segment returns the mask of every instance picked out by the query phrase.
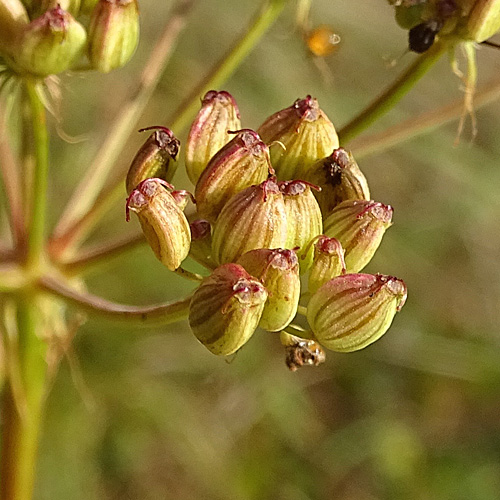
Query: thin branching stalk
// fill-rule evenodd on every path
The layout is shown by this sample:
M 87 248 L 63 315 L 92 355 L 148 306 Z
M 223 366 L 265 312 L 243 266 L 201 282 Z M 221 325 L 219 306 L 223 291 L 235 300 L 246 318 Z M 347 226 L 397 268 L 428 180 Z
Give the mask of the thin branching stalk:
M 393 108 L 415 85 L 439 59 L 448 48 L 446 44 L 442 42 L 436 42 L 428 51 L 418 57 L 412 65 L 387 89 L 357 116 L 342 128 L 339 132 L 339 139 L 342 144 L 347 143 L 366 129 L 374 122 Z
M 265 6 L 249 27 L 222 60 L 216 65 L 214 69 L 199 85 L 172 116 L 169 127 L 179 133 L 184 129 L 195 115 L 199 107 L 199 101 L 205 92 L 213 88 L 219 88 L 232 74 L 277 18 L 289 0 L 270 0 Z M 78 220 L 71 219 L 72 224 L 68 223 L 69 219 L 65 216 L 63 221 L 65 226 L 59 225 L 55 233 L 52 245 L 52 252 L 58 259 L 83 241 L 92 228 L 96 225 L 105 213 L 119 200 L 123 197 L 123 181 L 121 180 L 99 196 L 93 205 L 87 204 L 89 210 Z
M 97 245 L 88 249 L 83 249 L 74 259 L 59 265 L 66 276 L 77 275 L 81 276 L 89 273 L 94 272 L 104 266 L 112 260 L 119 257 L 125 253 L 136 248 L 147 241 L 142 233 L 139 233 L 126 236 L 104 244 Z
M 68 286 L 62 280 L 52 277 L 41 277 L 38 283 L 40 289 L 62 299 L 66 302 L 85 312 L 93 313 L 97 316 L 106 317 L 113 320 L 127 322 L 127 324 L 142 325 L 152 326 L 153 325 L 164 325 L 176 322 L 187 318 L 191 297 L 191 295 L 179 301 L 170 303 L 146 306 L 134 306 L 115 303 L 94 295 L 87 293 L 82 293 Z
M 155 90 L 166 67 L 180 35 L 185 27 L 188 15 L 196 0 L 180 0 L 175 6 L 165 27 L 163 33 L 153 50 L 144 68 L 137 86 L 133 89 L 127 102 L 122 106 L 119 114 L 116 118 L 106 139 L 98 151 L 86 174 L 76 189 L 60 219 L 54 233 L 56 236 L 64 233 L 79 219 L 88 211 L 98 196 L 118 156 Z
M 385 151 L 393 146 L 400 144 L 415 137 L 428 133 L 445 124 L 461 118 L 464 107 L 464 103 L 463 99 L 458 99 L 453 102 L 440 108 L 424 113 L 419 116 L 406 120 L 379 133 L 373 134 L 354 141 L 350 145 L 356 152 L 356 158 L 360 158 Z M 474 97 L 474 108 L 477 109 L 486 105 L 500 98 L 500 83 L 496 82 L 477 92 Z
M 20 176 L 21 169 L 13 154 L 8 135 L 7 117 L 4 108 L 0 102 L 0 173 L 2 177 L 6 198 L 6 202 L 8 206 L 9 222 L 15 246 L 17 250 L 21 250 L 25 239 L 25 225 L 21 194 L 22 190 Z

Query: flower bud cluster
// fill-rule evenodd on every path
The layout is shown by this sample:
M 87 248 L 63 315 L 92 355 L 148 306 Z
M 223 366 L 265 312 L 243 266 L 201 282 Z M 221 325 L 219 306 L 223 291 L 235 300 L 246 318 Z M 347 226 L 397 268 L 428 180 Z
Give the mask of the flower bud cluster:
M 139 38 L 139 13 L 137 0 L 42 0 L 38 1 L 0 0 L 0 54 L 14 73 L 42 78 L 76 68 L 88 66 L 101 72 L 106 72 L 121 67 L 129 61 L 136 49 Z
M 339 146 L 334 126 L 313 98 L 309 96 L 270 116 L 257 130 L 242 129 L 237 104 L 228 92 L 209 91 L 202 101 L 201 108 L 191 127 L 185 148 L 185 163 L 188 176 L 193 183 L 196 211 L 189 224 L 183 210 L 189 196 L 186 191 L 177 191 L 170 185 L 180 144 L 169 129 L 157 126 L 132 161 L 127 178 L 127 212 L 136 212 L 146 238 L 159 260 L 170 270 L 178 269 L 188 255 L 210 271 L 193 294 L 188 321 L 197 339 L 213 353 L 224 356 L 234 353 L 248 341 L 258 327 L 269 332 L 278 332 L 285 347 L 287 365 L 294 371 L 300 366 L 317 365 L 325 361 L 322 346 L 335 351 L 346 352 L 363 348 L 378 339 L 387 329 L 406 299 L 406 287 L 402 281 L 391 276 L 360 273 L 371 260 L 392 220 L 393 211 L 390 206 L 371 200 L 367 181 L 350 152 Z M 304 333 L 297 314 L 306 317 L 310 330 Z

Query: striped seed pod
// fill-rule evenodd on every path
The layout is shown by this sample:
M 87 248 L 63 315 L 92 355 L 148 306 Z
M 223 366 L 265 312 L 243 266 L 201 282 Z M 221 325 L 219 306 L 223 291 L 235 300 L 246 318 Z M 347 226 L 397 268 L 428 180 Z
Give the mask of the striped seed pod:
M 151 178 L 145 180 L 131 192 L 126 202 L 127 220 L 129 220 L 129 212 L 132 211 L 136 213 L 147 241 L 153 250 L 157 258 L 169 269 L 173 271 L 177 269 L 188 255 L 190 247 L 191 237 L 189 224 L 177 201 L 178 197 L 175 192 L 171 193 L 166 189 L 173 190 L 173 186 L 160 179 Z M 181 200 L 186 199 L 182 195 Z
M 393 211 L 391 206 L 372 201 L 362 200 L 349 200 L 342 203 L 335 208 L 324 222 L 324 234 L 328 236 L 339 240 L 344 250 L 345 265 L 347 273 L 356 273 L 363 269 L 372 258 L 380 244 L 385 231 L 391 224 Z
M 308 179 L 308 171 L 316 161 L 326 156 L 335 148 L 339 147 L 338 136 L 332 123 L 320 108 L 316 99 L 308 96 L 304 99 L 297 99 L 293 105 L 278 112 L 269 117 L 257 130 L 263 141 L 270 145 L 271 159 L 272 164 L 276 171 L 277 177 L 282 180 L 293 179 Z
M 310 269 L 308 280 L 308 292 L 315 293 L 320 287 L 331 279 L 345 273 L 344 251 L 340 242 L 336 239 L 321 235 L 314 245 L 314 257 L 312 265 Z
M 93 68 L 105 73 L 125 65 L 135 52 L 139 39 L 139 12 L 137 0 L 100 0 L 95 7 L 92 12 L 89 28 L 88 56 Z
M 235 137 L 215 154 L 201 174 L 196 185 L 195 193 L 198 215 L 214 223 L 225 205 L 233 195 L 252 185 L 260 183 L 267 179 L 269 175 L 274 173 L 270 162 L 269 151 L 267 146 L 254 131 L 246 129 L 237 132 Z
M 391 276 L 363 274 L 346 274 L 335 278 L 329 281 L 318 290 L 311 298 L 307 307 L 307 319 L 316 338 L 323 346 L 331 350 L 342 352 L 349 352 L 361 349 L 376 341 L 388 330 L 396 313 L 401 309 L 405 302 L 407 294 L 406 286 L 402 280 Z
M 189 324 L 195 336 L 212 354 L 227 356 L 237 351 L 250 339 L 259 323 L 267 297 L 267 292 L 262 284 L 246 272 L 242 266 L 231 263 L 219 267 L 208 277 L 204 279 L 194 294 L 190 304 L 189 317 Z
M 251 250 L 261 248 L 284 248 L 287 236 L 287 230 L 286 211 L 283 196 L 274 180 L 270 179 L 258 185 L 251 186 L 233 196 L 225 206 L 216 222 L 213 234 L 212 249 L 212 255 L 218 264 L 233 262 L 244 253 Z
M 79 58 L 83 51 L 86 43 L 86 32 L 83 26 L 78 22 L 67 12 L 58 6 L 49 10 L 26 26 L 19 41 L 19 49 L 13 57 L 14 64 L 20 67 L 22 72 L 44 77 L 53 74 L 57 74 L 70 69 L 74 62 Z
M 290 324 L 296 314 L 300 296 L 300 286 L 299 265 L 297 257 L 293 250 L 275 249 L 256 249 L 242 255 L 237 261 L 250 274 L 259 280 L 267 290 L 268 296 L 259 325 L 262 329 L 273 332 L 281 330 Z
M 180 146 L 180 142 L 174 135 L 170 129 L 160 126 L 141 128 L 139 132 L 150 130 L 155 130 L 141 147 L 132 161 L 127 174 L 126 181 L 126 189 L 129 194 L 134 189 L 143 181 L 148 178 L 158 178 L 170 182 L 172 179 L 177 167 L 176 159 Z
M 304 181 L 297 180 L 280 182 L 279 186 L 284 198 L 287 221 L 287 235 L 286 248 L 295 249 L 299 258 L 300 268 L 301 273 L 305 273 L 312 263 L 313 255 L 313 249 L 309 244 L 313 239 L 322 233 L 323 227 L 321 212 L 318 204 L 312 192 L 311 188 L 318 189 L 317 186 L 312 185 Z
M 340 203 L 347 200 L 370 200 L 370 194 L 367 180 L 359 168 L 351 153 L 342 148 L 337 148 L 327 157 L 320 160 L 311 168 L 308 180 L 322 189 L 314 193 L 320 206 L 322 213 L 325 217 Z
M 239 112 L 236 102 L 230 93 L 223 91 L 218 92 L 211 89 L 203 98 L 201 109 L 191 125 L 186 144 L 185 163 L 188 176 L 192 183 L 196 185 L 201 174 L 214 155 L 232 139 L 228 132 L 242 129 Z

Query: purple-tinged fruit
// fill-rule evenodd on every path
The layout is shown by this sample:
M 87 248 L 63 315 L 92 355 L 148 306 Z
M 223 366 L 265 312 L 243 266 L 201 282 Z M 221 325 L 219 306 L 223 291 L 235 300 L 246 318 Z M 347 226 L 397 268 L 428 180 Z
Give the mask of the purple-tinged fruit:
M 393 213 L 392 207 L 378 202 L 363 200 L 348 200 L 340 204 L 335 208 L 324 222 L 324 234 L 328 236 L 339 240 L 344 250 L 346 273 L 356 273 L 363 269 L 372 258 L 380 244 L 386 229 L 390 227 Z
M 180 142 L 174 135 L 170 129 L 160 126 L 143 128 L 139 130 L 141 132 L 149 130 L 155 130 L 140 148 L 133 160 L 129 168 L 126 180 L 126 187 L 128 194 L 139 185 L 144 180 L 150 178 L 159 178 L 170 183 L 177 168 L 176 158 L 180 147 Z
M 186 145 L 185 163 L 188 176 L 192 183 L 196 185 L 201 174 L 216 153 L 232 139 L 229 132 L 242 129 L 238 107 L 235 100 L 227 91 L 208 91 L 202 101 L 202 106 L 191 126 Z
M 252 185 L 260 183 L 267 179 L 269 175 L 274 173 L 270 161 L 268 147 L 253 130 L 245 129 L 237 132 L 234 138 L 215 154 L 203 171 L 196 185 L 195 194 L 198 214 L 211 222 L 215 222 L 225 205 L 233 195 Z
M 345 273 L 344 251 L 340 242 L 336 239 L 321 235 L 314 245 L 314 257 L 312 265 L 310 269 L 308 280 L 308 291 L 312 294 L 316 292 L 321 286 L 333 278 Z
M 296 179 L 307 179 L 309 170 L 316 161 L 327 156 L 334 149 L 339 145 L 337 134 L 333 125 L 326 115 L 319 107 L 317 100 L 308 95 L 306 98 L 296 100 L 293 105 L 272 115 L 259 127 L 258 132 L 264 142 L 270 146 L 271 160 L 279 180 Z
M 307 307 L 307 318 L 315 337 L 321 345 L 331 350 L 342 352 L 349 352 L 361 349 L 376 341 L 388 330 L 396 313 L 401 309 L 405 302 L 407 295 L 406 286 L 402 280 L 391 276 L 363 274 L 346 274 L 332 279 L 322 286 L 311 298 Z
M 213 234 L 212 253 L 216 262 L 220 264 L 234 261 L 246 252 L 260 248 L 284 248 L 287 236 L 287 230 L 286 211 L 283 196 L 274 180 L 270 179 L 258 185 L 250 186 L 232 197 L 225 206 L 216 222 Z
M 247 272 L 262 282 L 268 292 L 268 296 L 259 325 L 262 329 L 273 332 L 281 330 L 290 324 L 296 314 L 300 296 L 300 286 L 299 265 L 297 257 L 293 250 L 277 249 L 267 249 L 261 248 L 244 253 L 236 262 L 243 266 Z
M 173 186 L 160 179 L 152 178 L 145 180 L 134 189 L 128 197 L 126 206 L 127 212 L 127 220 L 129 220 L 129 212 L 132 211 L 136 213 L 147 241 L 153 250 L 157 258 L 169 269 L 173 271 L 180 267 L 181 263 L 188 255 L 190 247 L 191 235 L 189 224 L 178 203 L 179 198 L 174 196 L 169 190 L 173 190 Z
M 208 277 L 204 279 L 194 294 L 191 302 L 189 314 L 189 324 L 195 336 L 212 354 L 227 356 L 237 351 L 250 339 L 258 325 L 267 299 L 267 292 L 263 285 L 244 270 L 242 266 L 231 263 L 219 267 Z

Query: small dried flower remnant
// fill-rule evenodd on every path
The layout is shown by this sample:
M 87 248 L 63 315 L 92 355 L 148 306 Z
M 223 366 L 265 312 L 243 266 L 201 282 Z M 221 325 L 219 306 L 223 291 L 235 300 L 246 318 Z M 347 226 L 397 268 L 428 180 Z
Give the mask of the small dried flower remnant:
M 292 335 L 282 331 L 280 335 L 281 342 L 285 347 L 286 356 L 285 359 L 286 364 L 290 371 L 294 372 L 304 366 L 317 366 L 324 363 L 326 357 L 324 351 L 317 341 L 310 339 L 306 339 Z

